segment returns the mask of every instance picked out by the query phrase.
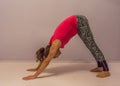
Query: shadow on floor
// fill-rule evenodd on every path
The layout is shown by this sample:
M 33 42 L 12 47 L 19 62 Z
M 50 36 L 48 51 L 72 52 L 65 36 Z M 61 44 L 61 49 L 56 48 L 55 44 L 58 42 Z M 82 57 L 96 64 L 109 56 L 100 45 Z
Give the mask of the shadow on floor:
M 73 73 L 79 71 L 90 71 L 91 68 L 93 68 L 93 65 L 88 63 L 83 63 L 85 64 L 75 64 L 63 65 L 62 63 L 61 67 L 59 64 L 59 66 L 47 68 L 44 72 L 47 73 L 51 73 L 48 75 L 46 75 L 38 77 L 39 78 L 49 77 L 62 75 L 65 74 Z M 95 67 L 95 66 L 94 65 L 94 67 Z

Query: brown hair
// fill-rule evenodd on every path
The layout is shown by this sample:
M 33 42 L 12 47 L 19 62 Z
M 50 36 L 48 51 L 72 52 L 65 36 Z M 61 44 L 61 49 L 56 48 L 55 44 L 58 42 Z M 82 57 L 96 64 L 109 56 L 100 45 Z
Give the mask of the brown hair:
M 39 60 L 41 62 L 42 61 L 48 56 L 50 48 L 50 45 L 47 45 L 45 48 L 43 47 L 36 51 L 36 55 L 37 61 L 36 59 L 37 63 Z

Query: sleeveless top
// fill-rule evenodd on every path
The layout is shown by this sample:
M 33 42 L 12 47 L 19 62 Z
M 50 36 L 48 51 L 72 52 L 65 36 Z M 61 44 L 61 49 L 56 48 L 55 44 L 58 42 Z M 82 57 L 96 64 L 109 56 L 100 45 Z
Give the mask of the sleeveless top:
M 64 46 L 68 43 L 70 39 L 78 33 L 78 24 L 77 19 L 75 15 L 71 15 L 73 16 L 70 16 L 64 20 L 57 26 L 55 31 L 50 40 L 49 43 L 51 45 L 53 41 L 57 39 L 61 41 L 61 43 L 62 43 L 60 48 L 64 48 Z

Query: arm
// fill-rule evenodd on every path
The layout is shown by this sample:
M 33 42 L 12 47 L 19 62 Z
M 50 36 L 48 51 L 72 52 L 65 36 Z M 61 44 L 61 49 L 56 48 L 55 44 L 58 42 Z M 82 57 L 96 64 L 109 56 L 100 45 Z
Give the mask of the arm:
M 61 45 L 61 41 L 60 40 L 57 40 L 53 41 L 52 45 L 51 45 L 49 54 L 48 55 L 46 59 L 45 57 L 45 59 L 42 63 L 40 67 L 39 67 L 37 71 L 34 75 L 28 76 L 23 78 L 24 80 L 28 80 L 37 78 L 40 73 L 44 70 L 52 59 L 56 54 Z

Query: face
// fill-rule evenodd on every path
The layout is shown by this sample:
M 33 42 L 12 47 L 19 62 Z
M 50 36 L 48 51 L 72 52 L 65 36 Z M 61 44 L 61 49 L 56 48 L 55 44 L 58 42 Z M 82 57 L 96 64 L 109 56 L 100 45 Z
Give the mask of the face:
M 62 53 L 60 52 L 62 51 L 58 50 L 54 58 L 60 57 L 58 56 Z

